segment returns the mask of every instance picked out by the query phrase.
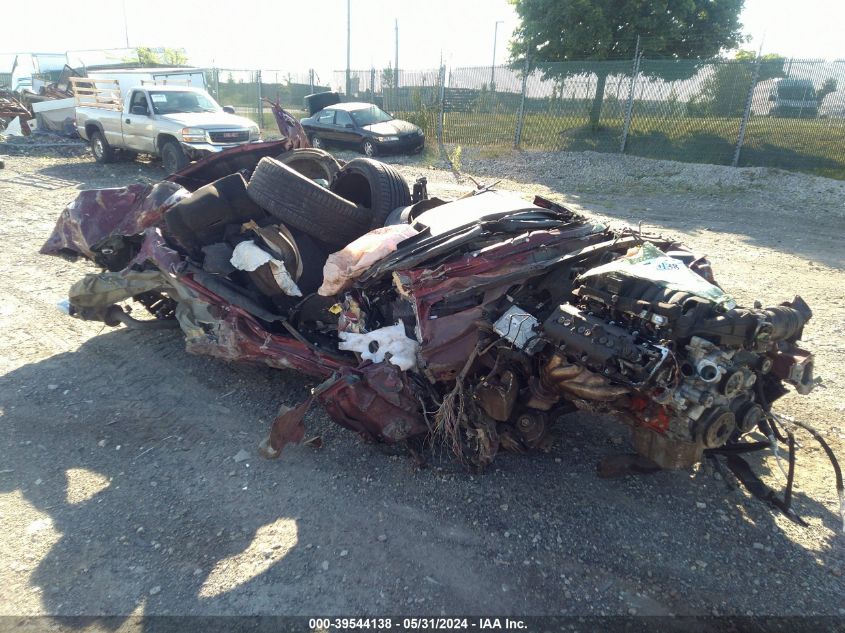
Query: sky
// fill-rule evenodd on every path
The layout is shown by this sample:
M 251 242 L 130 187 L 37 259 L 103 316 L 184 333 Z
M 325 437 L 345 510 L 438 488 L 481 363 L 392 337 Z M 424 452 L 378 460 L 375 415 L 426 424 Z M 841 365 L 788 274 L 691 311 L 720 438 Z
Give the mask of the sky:
M 332 72 L 346 67 L 346 0 L 321 0 L 317 2 L 249 0 L 72 0 L 40 0 L 37 19 L 32 19 L 31 7 L 19 1 L 4 7 L 0 53 L 29 52 L 59 52 L 82 49 L 119 48 L 139 46 L 185 48 L 190 64 L 225 68 L 270 69 L 303 74 L 313 67 L 322 81 L 333 81 Z M 450 66 L 489 66 L 493 60 L 494 35 L 497 31 L 495 59 L 498 64 L 507 61 L 507 41 L 518 23 L 516 13 L 506 0 L 351 0 L 351 68 L 382 68 L 394 60 L 395 20 L 399 27 L 399 65 L 401 69 L 435 69 L 442 58 Z M 776 52 L 787 56 L 845 60 L 845 48 L 837 24 L 845 23 L 845 3 L 831 0 L 747 0 L 741 19 L 751 40 L 747 47 L 757 49 L 763 42 L 763 52 Z

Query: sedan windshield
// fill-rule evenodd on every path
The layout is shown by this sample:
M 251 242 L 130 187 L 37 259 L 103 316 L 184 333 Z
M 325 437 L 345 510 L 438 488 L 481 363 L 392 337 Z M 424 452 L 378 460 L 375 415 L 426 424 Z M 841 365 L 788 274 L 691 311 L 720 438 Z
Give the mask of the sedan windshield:
M 351 115 L 358 127 L 363 127 L 392 120 L 393 117 L 376 106 L 373 105 L 367 108 L 350 112 Z
M 221 110 L 220 106 L 206 94 L 190 91 L 149 91 L 154 113 L 162 115 L 177 113 L 217 112 Z

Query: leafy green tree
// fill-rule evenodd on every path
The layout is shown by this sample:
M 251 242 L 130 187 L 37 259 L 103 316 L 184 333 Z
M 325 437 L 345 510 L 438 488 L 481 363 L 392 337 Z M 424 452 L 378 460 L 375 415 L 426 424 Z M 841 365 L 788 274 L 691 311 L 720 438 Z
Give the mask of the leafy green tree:
M 136 52 L 140 65 L 145 66 L 158 66 L 164 64 L 172 66 L 182 66 L 187 65 L 187 57 L 183 49 L 164 48 L 159 51 L 148 47 L 137 47 Z
M 749 90 L 754 76 L 754 66 L 756 55 L 753 51 L 741 50 L 736 53 L 734 60 L 719 61 L 702 83 L 699 92 L 689 101 L 688 113 L 697 116 L 739 117 L 743 115 Z M 777 54 L 768 54 L 761 57 L 757 78 L 758 82 L 784 76 L 784 57 Z
M 388 89 L 396 87 L 397 83 L 396 80 L 397 71 L 392 67 L 392 63 L 389 63 L 388 66 L 381 71 L 380 75 L 382 87 L 384 89 Z
M 818 103 L 821 104 L 823 100 L 827 95 L 832 93 L 837 90 L 837 81 L 834 77 L 830 77 L 825 80 L 820 88 L 816 92 Z
M 187 58 L 184 49 L 165 48 L 162 53 L 162 58 L 164 63 L 173 66 L 182 66 L 187 65 Z
M 533 68 L 539 68 L 547 79 L 593 72 L 597 75 L 597 84 L 590 111 L 590 127 L 598 129 L 607 77 L 612 72 L 621 72 L 624 67 L 614 68 L 614 64 L 595 64 L 595 60 L 626 60 L 629 65 L 635 54 L 638 35 L 647 55 L 673 59 L 702 59 L 715 56 L 722 50 L 737 47 L 742 40 L 739 18 L 745 0 L 511 0 L 521 21 L 510 44 L 511 63 L 515 66 L 527 56 Z M 682 68 L 678 66 L 660 65 L 644 74 L 659 76 L 663 68 L 673 79 L 680 79 L 679 72 L 686 72 L 688 77 L 696 72 L 693 63 Z

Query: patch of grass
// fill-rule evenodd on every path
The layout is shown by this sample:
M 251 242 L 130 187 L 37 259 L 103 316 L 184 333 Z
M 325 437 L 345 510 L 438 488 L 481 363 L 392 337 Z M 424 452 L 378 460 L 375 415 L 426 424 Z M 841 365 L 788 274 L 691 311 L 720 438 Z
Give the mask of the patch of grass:
M 845 119 L 781 119 L 766 117 L 752 117 L 748 125 L 739 165 L 774 167 L 841 179 L 845 179 Z M 732 162 L 740 124 L 739 118 L 709 118 L 660 116 L 638 116 L 634 115 L 626 146 L 626 154 L 651 158 L 728 165 Z M 623 123 L 622 117 L 604 117 L 598 130 L 590 130 L 587 113 L 560 115 L 529 111 L 524 118 L 520 149 L 556 150 L 619 153 Z M 497 158 L 513 149 L 517 119 L 515 112 L 445 112 L 444 117 L 443 144 L 475 148 L 480 158 Z M 438 113 L 429 106 L 422 117 L 408 112 L 395 112 L 396 117 L 415 121 L 426 133 L 426 153 L 436 151 Z M 265 109 L 263 127 L 265 139 L 277 134 L 275 122 L 269 109 Z M 303 111 L 291 111 L 297 117 L 306 116 Z M 257 121 L 257 114 L 247 115 Z
M 752 117 L 747 127 L 744 145 L 740 157 L 740 166 L 768 166 L 845 179 L 845 119 L 780 119 L 765 117 Z M 626 146 L 626 154 L 652 158 L 728 165 L 732 162 L 740 124 L 739 118 L 678 118 L 659 116 L 638 117 L 634 115 Z M 542 113 L 527 113 L 524 120 L 520 148 L 525 149 L 580 151 L 619 152 L 623 123 L 623 118 L 605 118 L 597 131 L 589 129 L 587 115 L 558 116 Z M 474 147 L 499 148 L 505 151 L 513 146 L 516 121 L 516 114 L 456 112 L 448 112 L 444 114 L 443 143 Z M 436 129 L 426 131 L 432 141 L 436 136 Z

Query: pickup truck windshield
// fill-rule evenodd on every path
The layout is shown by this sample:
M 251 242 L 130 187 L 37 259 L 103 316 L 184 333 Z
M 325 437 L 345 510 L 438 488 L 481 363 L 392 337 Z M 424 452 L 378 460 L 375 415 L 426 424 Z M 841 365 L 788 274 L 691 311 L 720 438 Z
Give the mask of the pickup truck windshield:
M 359 127 L 363 127 L 392 120 L 393 117 L 376 106 L 372 106 L 368 108 L 350 112 L 351 115 L 355 122 Z
M 812 85 L 808 84 L 804 85 L 780 86 L 778 90 L 778 96 L 784 100 L 800 100 L 811 101 L 816 100 L 816 95 Z
M 205 94 L 191 91 L 149 91 L 153 109 L 156 114 L 163 115 L 177 113 L 217 112 L 221 110 L 220 106 Z

